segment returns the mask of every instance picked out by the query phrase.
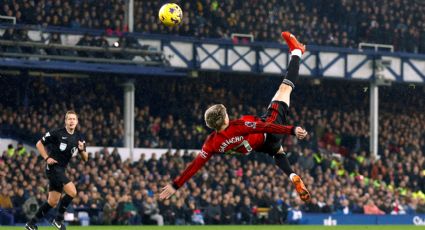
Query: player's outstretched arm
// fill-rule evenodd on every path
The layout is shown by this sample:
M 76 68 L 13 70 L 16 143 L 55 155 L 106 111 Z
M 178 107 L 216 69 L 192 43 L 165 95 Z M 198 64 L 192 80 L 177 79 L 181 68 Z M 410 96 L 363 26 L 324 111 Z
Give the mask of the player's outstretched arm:
M 300 127 L 292 126 L 293 125 L 286 126 L 272 123 L 268 122 L 257 121 L 249 122 L 245 122 L 241 120 L 241 121 L 237 123 L 238 124 L 234 123 L 239 126 L 239 130 L 241 131 L 241 134 L 260 133 L 271 133 L 282 134 L 293 135 L 297 137 L 298 139 L 302 139 L 305 138 L 308 134 L 306 130 Z
M 211 157 L 214 154 L 202 150 L 197 156 L 180 175 L 174 180 L 172 184 L 169 184 L 162 188 L 161 191 L 160 195 L 160 199 L 167 199 L 173 195 L 177 190 L 179 188 L 195 174 L 199 171 Z
M 295 130 L 295 135 L 299 140 L 300 138 L 300 140 L 305 138 L 308 134 L 308 132 L 304 129 L 301 127 L 296 127 Z
M 168 199 L 173 195 L 174 195 L 177 190 L 170 184 L 167 184 L 166 186 L 161 189 L 161 193 L 160 193 L 159 197 L 161 200 Z

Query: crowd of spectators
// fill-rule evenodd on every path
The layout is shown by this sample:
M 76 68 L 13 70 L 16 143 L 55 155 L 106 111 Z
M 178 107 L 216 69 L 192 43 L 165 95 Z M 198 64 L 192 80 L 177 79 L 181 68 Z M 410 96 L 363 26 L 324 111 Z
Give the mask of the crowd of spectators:
M 357 48 L 358 43 L 365 42 L 394 45 L 395 49 L 399 51 L 421 53 L 425 52 L 425 5 L 424 1 L 395 0 L 380 0 L 371 2 L 366 0 L 345 0 L 337 1 L 329 0 L 273 1 L 265 0 L 229 0 L 225 1 L 205 0 L 175 1 L 183 7 L 184 19 L 180 27 L 168 28 L 159 23 L 157 12 L 160 7 L 161 1 L 144 0 L 136 0 L 134 4 L 134 31 L 144 33 L 168 33 L 205 38 L 230 38 L 232 33 L 239 33 L 252 34 L 255 40 L 262 41 L 280 41 L 279 32 L 285 30 L 293 31 L 309 44 L 320 45 L 350 47 Z M 21 1 L 4 1 L 0 14 L 16 17 L 18 23 L 27 24 L 36 24 L 44 26 L 59 26 L 75 28 L 89 28 L 105 30 L 108 35 L 120 35 L 128 31 L 126 16 L 127 5 L 125 0 L 101 1 L 84 0 L 80 1 L 42 0 L 38 1 L 23 0 Z
M 286 176 L 274 166 L 268 156 L 259 152 L 246 157 L 215 156 L 171 201 L 160 202 L 157 197 L 158 190 L 187 165 L 196 153 L 180 151 L 149 159 L 142 157 L 134 162 L 121 159 L 117 149 L 110 153 L 106 149 L 91 154 L 88 164 L 73 158 L 69 172 L 70 178 L 76 182 L 79 193 L 68 212 L 87 212 L 92 224 L 220 224 L 292 223 L 295 212 L 320 213 L 408 214 L 425 212 L 425 121 L 424 86 L 398 85 L 380 88 L 379 160 L 369 151 L 368 88 L 364 83 L 322 81 L 320 85 L 306 81 L 297 85 L 293 95 L 289 122 L 304 126 L 310 134 L 307 140 L 298 142 L 292 137 L 285 138 L 285 148 L 296 171 L 302 175 L 313 195 L 312 203 L 304 204 L 299 200 Z M 203 0 L 179 2 L 184 12 L 184 22 L 180 27 L 167 28 L 158 23 L 156 14 L 161 2 L 135 0 L 135 31 L 145 33 L 171 33 L 202 38 L 230 38 L 230 33 L 252 33 L 258 41 L 279 41 L 279 31 L 291 30 L 311 44 L 348 47 L 356 47 L 359 42 L 393 44 L 398 51 L 425 52 L 425 5 L 424 1 L 390 0 L 367 1 L 363 0 L 321 1 Z M 0 137 L 10 137 L 32 145 L 49 129 L 62 126 L 65 110 L 76 109 L 80 118 L 80 131 L 85 134 L 88 145 L 119 147 L 123 145 L 124 130 L 122 81 L 108 76 L 89 78 L 40 78 L 28 77 L 24 74 L 18 78 L 0 76 Z M 281 79 L 244 76 L 211 76 L 207 74 L 196 79 L 142 78 L 136 80 L 135 147 L 198 149 L 209 131 L 204 125 L 203 112 L 212 103 L 225 103 L 233 119 L 245 114 L 262 114 Z M 2 1 L 1 15 L 15 16 L 18 23 L 68 27 L 102 29 L 106 35 L 122 36 L 128 30 L 125 18 L 126 0 L 98 1 L 21 0 L 17 1 Z M 0 214 L 0 224 L 10 221 L 25 222 L 47 196 L 47 182 L 42 161 L 35 152 L 28 152 L 21 145 L 0 150 L 0 208 L 7 211 Z M 78 44 L 103 47 L 107 45 L 105 37 L 84 36 Z M 24 30 L 18 33 L 11 28 L 3 34 L 3 39 L 28 41 L 29 37 Z M 60 43 L 59 34 L 52 34 L 49 43 Z M 79 56 L 96 57 L 96 53 L 80 52 Z M 67 55 L 51 48 L 45 53 Z
M 94 224 L 163 224 L 272 223 L 292 222 L 293 212 L 352 213 L 423 213 L 425 185 L 425 137 L 424 86 L 396 85 L 380 88 L 380 124 L 379 159 L 375 159 L 368 149 L 368 89 L 365 83 L 334 81 L 311 82 L 302 80 L 297 86 L 292 98 L 289 122 L 306 127 L 310 134 L 307 140 L 298 142 L 292 137 L 285 138 L 285 148 L 296 171 L 301 174 L 314 195 L 310 205 L 300 202 L 286 176 L 271 163 L 272 159 L 258 152 L 247 157 L 216 156 L 171 201 L 159 202 L 157 198 L 158 189 L 181 171 L 196 153 L 170 153 L 158 158 L 145 159 L 142 155 L 136 162 L 122 161 L 116 150 L 111 153 L 104 150 L 91 154 L 89 162 L 84 164 L 74 159 L 68 175 L 78 184 L 79 196 L 74 201 L 70 212 L 86 211 Z M 196 79 L 182 78 L 141 78 L 136 80 L 136 147 L 200 148 L 208 132 L 203 121 L 203 111 L 212 103 L 225 103 L 231 116 L 235 118 L 245 114 L 262 114 L 279 83 L 280 78 L 266 77 L 259 81 L 257 76 L 219 76 L 207 74 Z M 37 78 L 23 76 L 19 78 L 0 77 L 0 111 L 0 135 L 33 144 L 49 129 L 63 125 L 64 112 L 73 107 L 80 115 L 80 129 L 85 135 L 89 145 L 106 146 L 123 146 L 123 90 L 119 79 L 107 76 L 88 78 Z M 11 210 L 17 222 L 23 222 L 34 204 L 46 198 L 46 179 L 43 175 L 43 163 L 36 153 L 25 154 L 24 149 L 11 147 L 3 152 L 0 164 L 2 194 L 0 200 L 2 208 Z M 269 213 L 268 218 L 264 219 L 264 212 Z M 29 204 L 22 206 L 29 199 Z
M 89 224 L 167 224 L 171 225 L 192 224 L 272 224 L 295 223 L 302 220 L 295 218 L 294 212 L 309 213 L 331 213 L 344 215 L 355 214 L 408 214 L 425 213 L 425 196 L 418 191 L 425 191 L 424 155 L 415 154 L 408 156 L 394 153 L 384 154 L 381 160 L 375 162 L 372 157 L 357 158 L 349 157 L 337 159 L 329 155 L 323 155 L 320 162 L 314 160 L 314 154 L 309 148 L 290 152 L 290 160 L 295 170 L 302 175 L 313 195 L 312 203 L 302 203 L 286 175 L 271 163 L 272 159 L 265 154 L 254 153 L 246 157 L 239 157 L 219 155 L 212 158 L 201 171 L 169 200 L 159 201 L 158 196 L 159 190 L 182 170 L 194 157 L 196 153 L 182 152 L 169 152 L 158 158 L 154 155 L 151 159 L 145 159 L 143 153 L 137 161 L 122 160 L 117 150 L 109 152 L 105 149 L 91 154 L 88 163 L 83 163 L 77 158 L 72 159 L 68 172 L 69 178 L 77 184 L 78 194 L 66 212 L 80 216 L 82 212 L 89 216 Z M 9 155 L 5 150 L 0 160 L 0 184 L 2 188 L 0 196 L 0 207 L 4 210 L 0 215 L 3 224 L 12 224 L 12 215 L 15 223 L 22 223 L 34 214 L 37 208 L 47 197 L 47 180 L 44 175 L 44 162 L 35 152 Z M 55 215 L 53 211 L 47 216 L 47 220 Z M 347 170 L 361 168 L 360 172 Z
M 135 81 L 136 91 L 135 124 L 136 147 L 186 148 L 191 149 L 201 148 L 203 140 L 210 131 L 204 125 L 203 114 L 208 105 L 215 103 L 225 103 L 232 118 L 237 118 L 245 114 L 262 115 L 281 79 L 266 76 L 261 82 L 257 77 L 241 76 L 205 76 L 197 79 L 183 78 L 142 78 Z M 80 129 L 85 135 L 89 145 L 122 147 L 123 143 L 123 105 L 123 82 L 112 77 L 94 78 L 57 78 L 5 77 L 0 79 L 2 99 L 0 105 L 2 112 L 0 119 L 0 135 L 12 137 L 33 144 L 48 130 L 63 125 L 63 115 L 67 109 L 74 109 L 80 114 Z M 299 84 L 293 96 L 289 123 L 294 123 L 305 127 L 310 133 L 309 139 L 300 143 L 304 147 L 342 153 L 358 152 L 369 149 L 369 123 L 368 116 L 369 94 L 367 84 L 325 81 L 318 86 L 306 81 Z M 418 86 L 396 85 L 392 87 L 382 87 L 380 93 L 380 154 L 386 148 L 397 149 L 424 149 L 424 143 L 424 113 L 423 86 Z M 244 87 L 232 83 L 236 81 L 243 82 Z M 286 145 L 294 145 L 289 141 Z M 152 103 L 158 100 L 162 103 Z

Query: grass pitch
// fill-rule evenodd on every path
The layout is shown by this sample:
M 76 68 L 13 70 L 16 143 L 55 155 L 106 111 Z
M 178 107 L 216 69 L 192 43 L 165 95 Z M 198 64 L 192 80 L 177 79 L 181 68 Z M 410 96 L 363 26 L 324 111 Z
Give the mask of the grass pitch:
M 398 225 L 390 226 L 388 225 L 382 226 L 325 226 L 312 225 L 306 226 L 278 225 L 241 225 L 237 226 L 225 225 L 227 226 L 219 225 L 213 226 L 161 226 L 163 227 L 155 226 L 89 226 L 85 227 L 77 226 L 68 226 L 66 230 L 151 230 L 207 230 L 415 230 L 424 229 L 424 226 L 420 226 Z M 23 226 L 19 227 L 0 226 L 0 230 L 22 230 L 25 228 Z M 39 226 L 39 230 L 55 230 L 54 226 Z

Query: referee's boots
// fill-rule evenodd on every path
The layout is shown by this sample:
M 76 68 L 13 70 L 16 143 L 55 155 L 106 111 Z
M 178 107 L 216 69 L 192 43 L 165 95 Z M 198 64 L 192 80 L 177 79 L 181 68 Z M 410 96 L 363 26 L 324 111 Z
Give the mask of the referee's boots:
M 26 223 L 25 228 L 27 230 L 38 230 L 38 229 L 37 225 L 30 223 L 32 222 L 27 222 L 29 223 Z
M 64 223 L 62 222 L 64 221 L 61 221 L 54 219 L 52 223 L 52 225 L 58 229 L 59 230 L 66 230 L 66 227 Z

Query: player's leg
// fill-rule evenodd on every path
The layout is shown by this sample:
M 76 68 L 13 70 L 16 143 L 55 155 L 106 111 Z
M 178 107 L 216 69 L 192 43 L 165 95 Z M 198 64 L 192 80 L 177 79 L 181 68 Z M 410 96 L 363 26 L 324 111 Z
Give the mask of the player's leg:
M 281 83 L 277 91 L 272 99 L 272 103 L 274 101 L 279 101 L 284 102 L 289 108 L 290 104 L 290 96 L 293 88 L 289 85 L 284 83 Z
M 302 55 L 305 51 L 306 49 L 305 45 L 299 42 L 294 35 L 289 32 L 285 31 L 287 32 L 282 32 L 282 38 L 284 39 L 288 46 L 291 54 L 291 59 L 286 72 L 283 82 L 285 84 L 289 84 L 293 89 L 294 87 L 293 83 L 297 81 L 299 73 L 300 60 Z
M 288 67 L 287 72 L 282 83 L 274 96 L 266 114 L 263 118 L 265 121 L 280 124 L 285 124 L 287 121 L 287 117 L 289 113 L 290 97 L 292 91 L 295 86 L 292 82 L 296 82 L 298 76 L 300 60 L 301 55 L 305 52 L 305 46 L 298 42 L 294 36 L 288 32 L 283 32 L 282 35 L 289 47 L 291 52 L 291 60 Z M 283 135 L 272 134 L 268 134 L 264 146 L 263 151 L 271 155 L 275 159 L 275 163 L 281 170 L 285 172 L 294 184 L 298 193 L 303 201 L 309 200 L 310 196 L 300 177 L 294 172 L 281 145 L 282 143 Z
M 282 146 L 274 156 L 275 162 L 277 166 L 285 172 L 293 183 L 300 197 L 303 201 L 306 201 L 310 199 L 310 194 L 304 183 L 299 175 L 296 174 L 292 169 L 288 160 L 285 151 L 284 153 Z
M 59 205 L 58 209 L 58 213 L 56 217 L 53 221 L 52 223 L 57 229 L 61 230 L 65 230 L 66 228 L 64 224 L 63 223 L 64 218 L 64 214 L 67 208 L 75 197 L 77 196 L 77 191 L 75 185 L 71 182 L 67 182 L 63 187 L 65 194 L 62 198 Z
M 265 142 L 263 146 L 260 150 L 260 152 L 264 152 L 268 154 L 273 157 L 277 166 L 290 178 L 294 172 L 287 158 L 286 154 L 283 150 L 282 145 L 282 140 L 284 137 L 284 135 L 275 134 L 267 133 Z M 264 121 L 282 125 L 286 122 L 289 109 L 288 105 L 284 102 L 280 101 L 273 101 L 268 108 L 267 113 L 262 118 Z
M 298 42 L 294 35 L 288 32 L 282 32 L 282 36 L 288 45 L 291 53 L 291 59 L 288 66 L 287 71 L 282 82 L 272 100 L 273 101 L 280 101 L 285 102 L 290 107 L 290 95 L 295 85 L 293 84 L 297 81 L 299 73 L 300 62 L 302 54 L 305 52 L 305 45 Z

